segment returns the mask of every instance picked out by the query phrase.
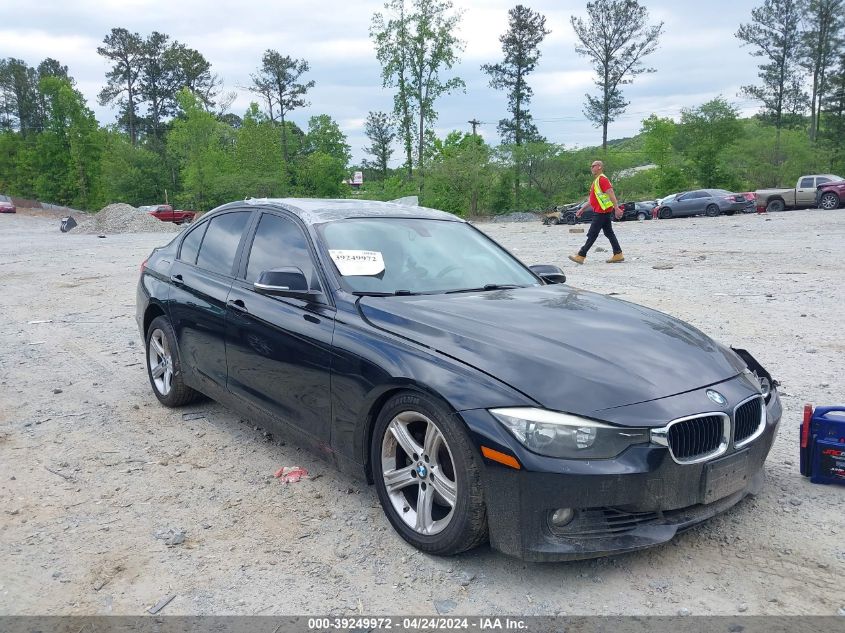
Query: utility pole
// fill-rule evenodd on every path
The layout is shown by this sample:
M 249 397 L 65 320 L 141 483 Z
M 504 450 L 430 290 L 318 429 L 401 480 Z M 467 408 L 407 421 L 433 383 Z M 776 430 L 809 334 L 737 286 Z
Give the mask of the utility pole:
M 474 119 L 468 121 L 468 123 L 472 125 L 472 132 L 473 136 L 476 136 L 476 127 L 482 123 L 474 118 Z

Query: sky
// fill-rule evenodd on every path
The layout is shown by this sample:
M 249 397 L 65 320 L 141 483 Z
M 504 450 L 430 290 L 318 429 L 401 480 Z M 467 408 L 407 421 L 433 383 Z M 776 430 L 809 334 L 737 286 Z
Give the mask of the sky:
M 309 117 L 326 113 L 338 122 L 352 149 L 354 164 L 366 158 L 364 124 L 368 111 L 391 111 L 393 90 L 382 87 L 380 68 L 368 33 L 373 13 L 383 10 L 383 1 L 322 0 L 313 3 L 289 0 L 255 2 L 198 0 L 39 0 L 22 9 L 20 0 L 0 0 L 0 58 L 17 57 L 34 66 L 47 56 L 64 63 L 102 125 L 115 122 L 115 109 L 96 102 L 110 64 L 95 51 L 112 27 L 123 27 L 145 36 L 156 29 L 201 52 L 222 80 L 225 90 L 238 92 L 230 110 L 241 116 L 256 96 L 246 89 L 267 48 L 309 62 L 310 70 L 302 79 L 317 82 L 308 95 L 310 105 L 290 113 L 290 119 L 306 130 Z M 733 36 L 741 22 L 749 22 L 752 8 L 762 1 L 712 0 L 706 2 L 639 0 L 649 11 L 650 23 L 665 22 L 659 49 L 644 61 L 657 72 L 640 76 L 623 91 L 630 107 L 609 127 L 609 139 L 627 137 L 638 133 L 641 121 L 652 113 L 678 119 L 682 108 L 695 107 L 722 94 L 746 116 L 758 111 L 759 104 L 739 96 L 741 86 L 756 83 L 759 60 Z M 601 133 L 582 115 L 586 93 L 596 93 L 590 61 L 576 54 L 570 16 L 586 17 L 586 3 L 567 0 L 537 0 L 523 4 L 546 16 L 546 26 L 551 32 L 540 46 L 541 59 L 528 81 L 535 92 L 530 109 L 540 133 L 550 141 L 572 147 L 601 145 Z M 467 90 L 442 97 L 434 104 L 439 116 L 434 129 L 441 138 L 452 130 L 471 131 L 470 119 L 482 121 L 477 131 L 490 143 L 498 144 L 497 121 L 507 116 L 505 93 L 490 88 L 480 65 L 502 60 L 500 37 L 508 28 L 508 10 L 517 3 L 498 0 L 454 0 L 455 8 L 462 12 L 459 34 L 466 46 L 451 75 L 463 78 Z M 396 167 L 403 161 L 398 145 L 391 164 Z

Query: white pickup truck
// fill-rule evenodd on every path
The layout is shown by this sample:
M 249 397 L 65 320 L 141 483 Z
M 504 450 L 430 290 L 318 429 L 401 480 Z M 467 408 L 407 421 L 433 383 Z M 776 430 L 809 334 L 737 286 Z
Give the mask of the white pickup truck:
M 831 182 L 844 180 L 840 176 L 829 174 L 805 175 L 799 178 L 794 189 L 765 189 L 756 191 L 756 204 L 758 211 L 776 212 L 790 209 L 814 207 L 817 203 L 817 187 Z

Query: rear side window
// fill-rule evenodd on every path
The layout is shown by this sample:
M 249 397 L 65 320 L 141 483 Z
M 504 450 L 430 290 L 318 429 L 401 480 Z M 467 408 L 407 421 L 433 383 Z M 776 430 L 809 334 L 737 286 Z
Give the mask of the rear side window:
M 210 222 L 205 237 L 202 242 L 197 260 L 197 265 L 207 270 L 231 276 L 235 257 L 239 243 L 250 216 L 251 211 L 244 211 L 225 214 L 214 218 Z
M 246 281 L 255 282 L 262 271 L 285 267 L 296 267 L 303 271 L 307 279 L 312 280 L 314 267 L 312 261 L 307 241 L 301 229 L 292 221 L 282 217 L 266 213 L 261 216 L 250 252 L 246 274 Z
M 190 231 L 183 240 L 180 251 L 179 259 L 192 264 L 196 263 L 198 251 L 207 227 L 208 223 L 204 224 Z
M 805 178 L 801 179 L 799 187 L 802 188 L 811 188 L 814 186 L 813 182 L 813 178 Z
M 825 177 L 817 177 L 816 182 L 817 186 L 831 181 L 829 178 Z

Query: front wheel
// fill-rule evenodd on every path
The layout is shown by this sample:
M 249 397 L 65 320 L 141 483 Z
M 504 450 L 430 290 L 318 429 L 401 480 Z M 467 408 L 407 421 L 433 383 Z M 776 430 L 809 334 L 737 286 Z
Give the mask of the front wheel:
M 819 202 L 819 207 L 823 209 L 828 210 L 837 209 L 840 204 L 840 200 L 837 194 L 832 192 L 827 192 L 821 195 Z
M 147 372 L 154 393 L 161 403 L 169 407 L 177 407 L 190 403 L 198 397 L 199 393 L 187 386 L 184 382 L 173 329 L 168 319 L 162 315 L 153 320 L 148 329 L 146 339 Z
M 637 220 L 642 221 L 646 220 L 647 217 L 645 213 L 643 212 L 639 212 L 637 215 Z
M 662 219 L 668 219 L 672 217 L 672 212 L 671 208 L 667 207 L 664 207 L 659 210 L 659 218 Z
M 409 392 L 392 397 L 384 406 L 377 419 L 371 443 L 372 469 L 378 497 L 390 523 L 403 539 L 424 552 L 436 555 L 454 555 L 479 545 L 487 539 L 486 510 L 483 499 L 481 473 L 470 441 L 460 422 L 442 405 L 427 396 Z

